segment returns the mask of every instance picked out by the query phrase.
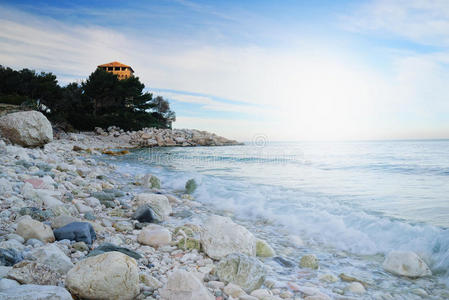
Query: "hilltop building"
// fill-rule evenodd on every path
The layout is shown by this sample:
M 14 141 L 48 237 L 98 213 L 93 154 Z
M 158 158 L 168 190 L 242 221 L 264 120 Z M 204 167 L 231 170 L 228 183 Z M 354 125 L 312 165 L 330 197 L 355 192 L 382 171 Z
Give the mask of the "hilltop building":
M 132 68 L 129 66 L 116 61 L 114 62 L 108 63 L 100 65 L 98 67 L 117 76 L 119 80 L 126 79 L 132 76 L 134 72 Z

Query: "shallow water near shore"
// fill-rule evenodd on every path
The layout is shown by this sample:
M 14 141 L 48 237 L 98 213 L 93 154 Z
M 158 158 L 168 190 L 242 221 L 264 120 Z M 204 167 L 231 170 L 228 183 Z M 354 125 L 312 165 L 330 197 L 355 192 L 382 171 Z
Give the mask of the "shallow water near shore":
M 412 293 L 412 289 L 423 288 L 435 299 L 445 299 L 449 273 L 449 140 L 444 140 L 425 141 L 337 142 L 278 143 L 222 147 L 158 148 L 137 150 L 126 156 L 106 159 L 119 166 L 118 172 L 134 174 L 150 173 L 159 177 L 166 189 L 182 190 L 187 179 L 194 178 L 200 184 L 193 197 L 204 205 L 203 210 L 232 216 L 235 220 L 249 228 L 256 236 L 264 238 L 271 243 L 279 255 L 292 261 L 295 267 L 282 266 L 269 258 L 266 263 L 273 267 L 274 279 L 280 281 L 317 281 L 321 271 L 328 271 L 337 275 L 343 273 L 354 276 L 368 284 L 368 292 L 384 291 L 396 295 L 408 295 L 406 299 L 421 299 Z M 412 250 L 419 254 L 430 266 L 434 276 L 417 280 L 401 278 L 384 272 L 381 266 L 385 254 L 392 250 Z M 300 257 L 307 253 L 315 253 L 320 260 L 320 269 L 317 274 L 303 271 L 296 267 Z M 291 235 L 301 236 L 304 246 L 292 243 Z M 344 287 L 337 284 L 329 287 L 335 292 Z

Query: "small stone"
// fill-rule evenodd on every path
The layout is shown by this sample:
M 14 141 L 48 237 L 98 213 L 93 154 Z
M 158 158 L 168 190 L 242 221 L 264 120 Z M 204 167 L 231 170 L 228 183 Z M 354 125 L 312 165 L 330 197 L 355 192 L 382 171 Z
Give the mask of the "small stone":
M 29 217 L 21 219 L 17 225 L 16 234 L 21 236 L 26 240 L 33 238 L 37 239 L 43 242 L 54 242 L 55 238 L 50 226 L 44 224 L 38 221 L 34 220 Z
M 140 291 L 139 286 L 139 277 L 137 264 L 135 260 L 124 254 L 119 252 L 108 252 L 96 256 L 87 258 L 78 262 L 67 274 L 66 281 L 67 288 L 75 295 L 81 298 L 94 299 L 117 299 L 130 300 L 135 298 Z
M 53 269 L 57 271 L 62 274 L 66 274 L 73 266 L 73 264 L 70 259 L 70 258 L 66 256 L 64 252 L 54 244 L 49 244 L 39 248 L 37 248 L 32 251 L 31 254 L 36 260 L 39 263 L 50 266 Z
M 134 227 L 130 222 L 124 221 L 121 221 L 114 223 L 113 226 L 118 232 L 126 232 L 131 231 L 135 228 Z
M 17 287 L 18 286 L 20 286 L 20 282 L 19 284 L 17 281 L 5 278 L 1 278 L 3 279 L 0 279 L 0 292 L 5 291 L 5 290 Z M 1 297 L 1 293 L 0 293 L 0 297 Z M 3 298 L 0 298 L 1 299 Z
M 263 257 L 273 257 L 275 254 L 275 252 L 271 246 L 265 241 L 261 239 L 256 239 L 256 256 Z
M 238 298 L 246 294 L 244 290 L 239 286 L 235 284 L 231 283 L 229 283 L 229 284 L 225 286 L 223 290 L 225 294 L 234 298 Z
M 23 255 L 18 251 L 14 249 L 1 249 L 0 247 L 0 265 L 3 266 L 12 266 L 17 263 L 23 260 Z
M 23 284 L 28 284 L 51 285 L 57 285 L 61 278 L 61 274 L 54 269 L 47 265 L 41 264 L 37 262 L 26 261 L 22 261 L 22 262 L 15 264 L 11 270 L 8 273 L 7 277 L 15 280 Z
M 364 287 L 361 283 L 357 282 L 353 282 L 344 288 L 344 290 L 345 294 L 349 293 L 350 294 L 355 294 L 360 295 L 365 293 L 366 291 Z
M 155 224 L 151 224 L 146 227 L 142 229 L 137 238 L 137 241 L 142 244 L 151 246 L 156 247 L 167 245 L 171 242 L 171 235 L 170 231 L 161 226 Z
M 135 206 L 140 207 L 146 205 L 148 205 L 153 211 L 159 222 L 160 221 L 166 220 L 168 216 L 172 213 L 172 209 L 167 197 L 163 195 L 157 194 L 145 193 L 141 193 L 143 194 L 139 194 L 134 198 Z
M 214 300 L 214 298 L 203 284 L 193 273 L 182 270 L 175 270 L 168 278 L 168 280 L 166 284 L 163 288 L 161 292 L 162 299 L 167 300 Z
M 105 253 L 106 252 L 110 252 L 115 251 L 120 252 L 129 256 L 137 260 L 143 257 L 138 253 L 129 249 L 122 247 L 117 246 L 111 243 L 103 243 L 88 254 L 87 257 L 90 257 Z
M 132 218 L 133 219 L 143 223 L 151 223 L 156 221 L 160 221 L 157 217 L 154 212 L 149 205 L 143 205 L 138 207 L 136 211 L 133 213 Z
M 42 210 L 35 207 L 24 207 L 20 209 L 19 213 L 22 215 L 27 215 L 31 216 L 32 219 L 42 222 L 50 219 L 55 216 L 51 210 Z
M 144 274 L 140 274 L 140 281 L 147 286 L 154 290 L 161 288 L 163 285 L 160 281 L 153 276 L 149 275 L 150 274 L 142 273 Z
M 318 260 L 315 255 L 311 254 L 307 255 L 304 255 L 301 259 L 299 264 L 301 268 L 307 268 L 314 269 L 318 269 L 319 265 L 318 264 Z
M 81 242 L 75 242 L 72 246 L 72 248 L 76 250 L 81 252 L 88 251 L 89 249 L 87 245 L 85 244 L 87 243 Z
M 330 273 L 325 273 L 327 274 L 323 274 L 319 276 L 319 280 L 323 282 L 332 283 L 334 283 L 338 281 L 338 278 L 334 275 Z
M 216 273 L 220 281 L 227 283 L 233 283 L 238 285 L 247 292 L 250 292 L 260 287 L 264 281 L 266 273 L 266 270 L 263 264 L 256 258 L 242 254 L 237 253 L 233 253 L 221 260 L 217 266 Z
M 41 241 L 36 239 L 28 239 L 25 244 L 25 245 L 35 247 L 35 248 L 38 247 L 42 246 L 45 244 Z
M 94 230 L 91 224 L 86 222 L 74 222 L 54 230 L 54 233 L 56 240 L 62 240 L 66 239 L 74 241 L 82 241 L 87 244 L 91 245 L 94 240 L 96 239 L 96 235 Z
M 197 188 L 197 184 L 195 180 L 193 179 L 189 179 L 186 183 L 185 185 L 185 189 L 187 194 L 192 194 L 196 189 Z
M 416 253 L 409 251 L 393 251 L 388 254 L 383 263 L 383 268 L 387 271 L 397 275 L 405 276 L 414 278 L 433 275 L 430 269 L 427 265 Z
M 16 287 L 0 292 L 0 299 L 19 300 L 72 300 L 72 297 L 68 291 L 62 287 L 49 285 L 43 285 L 27 284 Z

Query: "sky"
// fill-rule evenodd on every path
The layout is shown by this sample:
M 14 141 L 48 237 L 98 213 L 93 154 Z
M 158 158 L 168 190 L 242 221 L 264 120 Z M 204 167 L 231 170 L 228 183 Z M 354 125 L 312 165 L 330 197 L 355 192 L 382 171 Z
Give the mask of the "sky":
M 418 139 L 449 138 L 449 0 L 381 0 L 353 1 L 343 0 L 289 1 L 192 1 L 188 0 L 136 1 L 40 1 L 0 1 L 0 65 L 17 69 L 28 68 L 56 74 L 61 85 L 86 79 L 98 64 L 116 61 L 131 65 L 139 78 L 152 93 L 167 98 L 177 115 L 174 127 L 206 130 L 243 141 L 262 139 L 270 141 L 322 140 Z

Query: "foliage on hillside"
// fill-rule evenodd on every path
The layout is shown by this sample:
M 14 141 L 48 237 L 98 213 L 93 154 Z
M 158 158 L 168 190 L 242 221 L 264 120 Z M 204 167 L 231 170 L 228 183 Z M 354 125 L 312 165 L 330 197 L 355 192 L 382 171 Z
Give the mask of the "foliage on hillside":
M 111 125 L 115 125 L 126 130 L 136 130 L 146 127 L 169 128 L 175 119 L 175 113 L 171 111 L 168 101 L 160 96 L 153 98 L 152 94 L 144 91 L 145 86 L 140 81 L 138 77 L 132 77 L 122 80 L 118 80 L 117 76 L 100 69 L 93 72 L 88 79 L 79 84 L 71 83 L 64 87 L 59 86 L 55 75 L 51 73 L 37 73 L 33 70 L 25 69 L 18 71 L 0 66 L 0 103 L 4 103 L 28 106 L 43 112 L 53 121 L 59 123 L 67 123 L 80 130 L 90 130 L 97 126 L 105 128 Z

